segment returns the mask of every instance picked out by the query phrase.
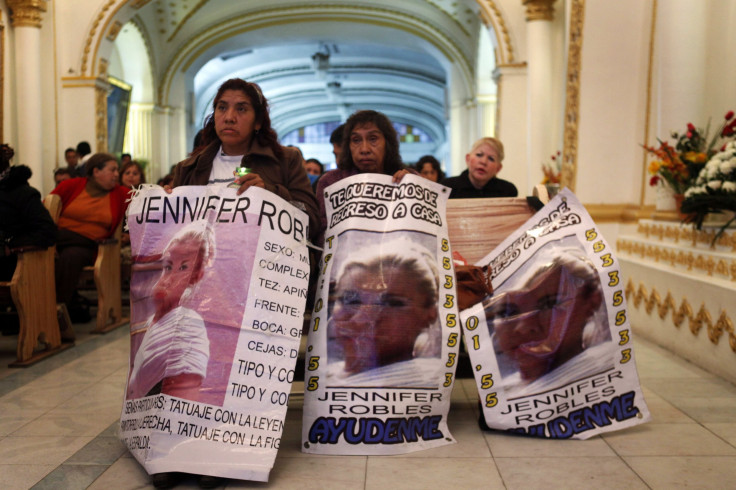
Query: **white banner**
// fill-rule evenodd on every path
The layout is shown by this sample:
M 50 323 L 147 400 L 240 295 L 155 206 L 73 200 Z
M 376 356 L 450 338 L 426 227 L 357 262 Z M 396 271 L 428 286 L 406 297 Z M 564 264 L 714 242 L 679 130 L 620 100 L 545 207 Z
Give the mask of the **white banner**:
M 460 337 L 452 260 L 444 217 L 449 189 L 417 176 L 408 175 L 397 185 L 388 176 L 367 174 L 350 177 L 328 187 L 325 192 L 328 226 L 306 356 L 305 393 L 302 444 L 303 452 L 325 454 L 398 454 L 455 443 L 446 426 Z
M 640 424 L 651 419 L 638 380 L 634 358 L 631 329 L 628 322 L 623 280 L 617 259 L 587 212 L 567 188 L 476 265 L 490 264 L 494 294 L 461 313 L 463 329 L 487 424 L 491 427 L 540 437 L 585 439 L 598 434 Z
M 155 185 L 140 190 L 131 203 L 128 214 L 133 260 L 131 291 L 131 367 L 120 423 L 120 437 L 148 473 L 181 472 L 266 482 L 278 450 L 301 336 L 310 265 L 306 245 L 308 216 L 274 194 L 255 187 L 238 196 L 236 190 L 221 186 L 192 186 L 175 188 L 170 195 Z

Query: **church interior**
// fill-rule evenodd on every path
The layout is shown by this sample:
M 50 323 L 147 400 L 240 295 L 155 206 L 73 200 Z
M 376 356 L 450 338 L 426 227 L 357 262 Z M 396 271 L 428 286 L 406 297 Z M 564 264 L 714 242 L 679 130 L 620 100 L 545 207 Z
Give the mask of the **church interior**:
M 65 166 L 65 149 L 89 142 L 93 152 L 129 153 L 144 166 L 146 182 L 155 183 L 190 153 L 220 84 L 233 76 L 258 83 L 269 102 L 271 122 L 281 141 L 335 169 L 330 133 L 356 110 L 373 109 L 388 115 L 399 134 L 402 160 L 411 164 L 427 153 L 437 157 L 447 177 L 463 172 L 471 143 L 486 135 L 501 139 L 506 150 L 501 177 L 515 184 L 521 196 L 531 195 L 541 182 L 550 190 L 567 187 L 578 197 L 613 248 L 621 267 L 636 364 L 652 422 L 578 442 L 529 438 L 478 429 L 478 391 L 472 377 L 456 379 L 448 425 L 458 443 L 400 456 L 318 456 L 300 452 L 304 382 L 294 382 L 278 455 L 268 483 L 230 480 L 225 488 L 418 488 L 445 485 L 461 488 L 729 488 L 736 479 L 736 253 L 736 186 L 730 196 L 732 207 L 707 213 L 698 227 L 688 222 L 665 175 L 653 165 L 654 149 L 696 130 L 710 146 L 705 159 L 732 148 L 733 132 L 726 131 L 736 107 L 736 0 L 403 0 L 336 0 L 325 4 L 292 0 L 0 0 L 0 140 L 16 150 L 12 163 L 26 165 L 34 172 L 29 183 L 44 196 L 54 190 L 54 170 Z M 5 488 L 152 488 L 151 479 L 116 436 L 129 365 L 130 337 L 126 324 L 99 335 L 94 319 L 75 325 L 76 345 L 27 367 L 9 367 L 16 360 L 17 334 L 0 336 L 0 487 Z M 182 481 L 180 488 L 197 488 L 194 479 Z M 123 317 L 130 311 L 123 291 Z

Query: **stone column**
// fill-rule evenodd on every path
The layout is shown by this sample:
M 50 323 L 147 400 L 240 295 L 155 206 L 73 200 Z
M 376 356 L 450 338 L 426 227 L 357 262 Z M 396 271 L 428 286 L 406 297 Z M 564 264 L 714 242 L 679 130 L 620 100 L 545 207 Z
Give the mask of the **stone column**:
M 552 59 L 553 55 L 552 50 L 553 41 L 552 32 L 552 23 L 554 12 L 553 6 L 554 0 L 521 0 L 526 9 L 528 58 L 528 122 L 528 150 L 529 178 L 528 185 L 534 185 L 541 181 L 543 175 L 541 165 L 555 150 L 555 133 L 549 129 L 552 125 Z
M 11 24 L 14 29 L 15 62 L 14 67 L 16 91 L 18 138 L 14 163 L 27 165 L 34 171 L 30 184 L 37 189 L 41 189 L 44 172 L 42 158 L 42 148 L 44 143 L 42 129 L 42 99 L 40 54 L 41 50 L 41 15 L 46 9 L 45 0 L 7 0 L 7 4 L 11 11 Z

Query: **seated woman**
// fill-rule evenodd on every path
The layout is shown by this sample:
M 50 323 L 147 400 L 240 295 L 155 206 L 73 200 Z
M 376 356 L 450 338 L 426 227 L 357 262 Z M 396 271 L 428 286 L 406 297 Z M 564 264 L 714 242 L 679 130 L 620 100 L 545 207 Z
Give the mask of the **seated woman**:
M 375 173 L 393 176 L 393 181 L 397 183 L 407 174 L 416 172 L 405 167 L 402 162 L 399 152 L 399 143 L 396 131 L 387 116 L 375 111 L 365 110 L 356 112 L 350 116 L 344 126 L 342 142 L 342 148 L 336 169 L 323 174 L 317 183 L 316 193 L 319 201 L 319 212 L 320 222 L 319 235 L 316 244 L 320 246 L 324 243 L 324 233 L 327 227 L 326 209 L 324 199 L 324 188 L 352 175 L 367 173 Z
M 433 182 L 440 182 L 445 178 L 445 174 L 441 167 L 440 163 L 436 158 L 431 155 L 424 155 L 416 162 L 416 169 L 421 176 Z
M 534 270 L 521 289 L 499 293 L 483 303 L 507 394 L 518 396 L 555 388 L 577 379 L 604 371 L 613 365 L 612 356 L 604 354 L 610 335 L 607 321 L 594 317 L 603 304 L 603 293 L 596 269 L 579 249 L 555 251 L 555 257 L 548 263 Z
M 439 357 L 441 353 L 441 332 L 438 320 L 438 277 L 434 258 L 428 250 L 422 246 L 405 239 L 381 243 L 353 253 L 341 267 L 336 277 L 336 299 L 330 321 L 333 352 L 341 351 L 340 360 L 329 364 L 327 378 L 328 386 L 345 386 L 436 387 L 438 382 Z
M 143 168 L 137 161 L 128 161 L 122 165 L 120 172 L 120 184 L 131 189 L 137 187 L 141 184 L 145 183 L 145 176 Z
M 89 321 L 89 317 L 77 316 L 72 303 L 82 270 L 85 266 L 93 265 L 98 249 L 98 241 L 108 238 L 113 235 L 125 215 L 129 189 L 118 184 L 119 173 L 117 160 L 112 154 L 98 153 L 88 159 L 86 166 L 87 176 L 69 179 L 62 182 L 51 192 L 60 196 L 62 201 L 62 209 L 58 224 L 56 274 L 56 286 L 57 302 L 66 304 L 73 321 Z
M 199 145 L 190 156 L 175 167 L 172 186 L 193 185 L 239 184 L 238 195 L 251 186 L 261 187 L 279 196 L 307 213 L 312 235 L 318 231 L 318 209 L 316 197 L 303 166 L 300 154 L 296 149 L 280 146 L 276 132 L 271 127 L 268 103 L 257 84 L 240 79 L 229 79 L 220 86 L 213 101 L 213 113 L 206 118 Z M 251 173 L 235 178 L 235 167 L 248 167 Z
M 516 197 L 518 193 L 516 187 L 511 183 L 496 177 L 502 168 L 502 163 L 504 156 L 504 150 L 503 145 L 497 138 L 486 137 L 478 140 L 473 145 L 470 152 L 466 156 L 466 162 L 468 169 L 463 171 L 459 176 L 443 179 L 442 184 L 452 189 L 450 199 L 465 198 Z
M 215 250 L 213 234 L 206 221 L 201 220 L 190 224 L 178 231 L 171 239 L 162 254 L 162 272 L 152 291 L 156 311 L 147 322 L 144 337 L 136 353 L 128 385 L 127 398 L 136 398 L 161 393 L 197 401 L 200 387 L 205 376 L 209 357 L 209 342 L 204 322 L 200 315 L 194 310 L 181 306 L 204 275 L 206 267 L 212 263 Z
M 27 183 L 32 174 L 31 169 L 23 165 L 10 166 L 10 161 L 14 155 L 14 150 L 6 144 L 2 144 L 0 148 L 0 281 L 8 281 L 12 279 L 17 263 L 17 256 L 11 249 L 26 247 L 49 247 L 54 244 L 56 237 L 56 226 L 42 202 L 40 193 Z

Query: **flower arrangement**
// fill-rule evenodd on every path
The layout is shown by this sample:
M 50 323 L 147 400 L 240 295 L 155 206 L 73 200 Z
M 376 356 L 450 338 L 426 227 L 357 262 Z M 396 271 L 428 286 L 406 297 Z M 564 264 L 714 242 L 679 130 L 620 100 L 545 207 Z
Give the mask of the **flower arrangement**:
M 736 211 L 736 141 L 730 141 L 723 149 L 711 158 L 697 176 L 693 186 L 686 190 L 684 200 L 682 204 L 682 212 L 692 214 L 688 221 L 693 222 L 700 230 L 707 214 L 725 211 Z M 736 218 L 734 217 L 727 221 L 716 235 L 714 242 Z
M 658 139 L 659 147 L 644 146 L 645 150 L 656 158 L 649 165 L 648 170 L 652 177 L 649 184 L 653 186 L 663 181 L 677 194 L 684 194 L 694 183 L 705 162 L 715 154 L 717 144 L 724 139 L 733 137 L 736 132 L 736 121 L 733 110 L 724 115 L 724 120 L 710 141 L 708 140 L 709 124 L 704 131 L 695 127 L 692 123 L 688 123 L 686 131 L 682 133 L 672 132 L 671 137 L 676 141 L 674 146 L 667 142 Z
M 560 184 L 561 176 L 561 152 L 557 150 L 556 154 L 551 154 L 551 162 L 544 162 L 542 165 L 542 169 L 544 173 L 542 184 Z

